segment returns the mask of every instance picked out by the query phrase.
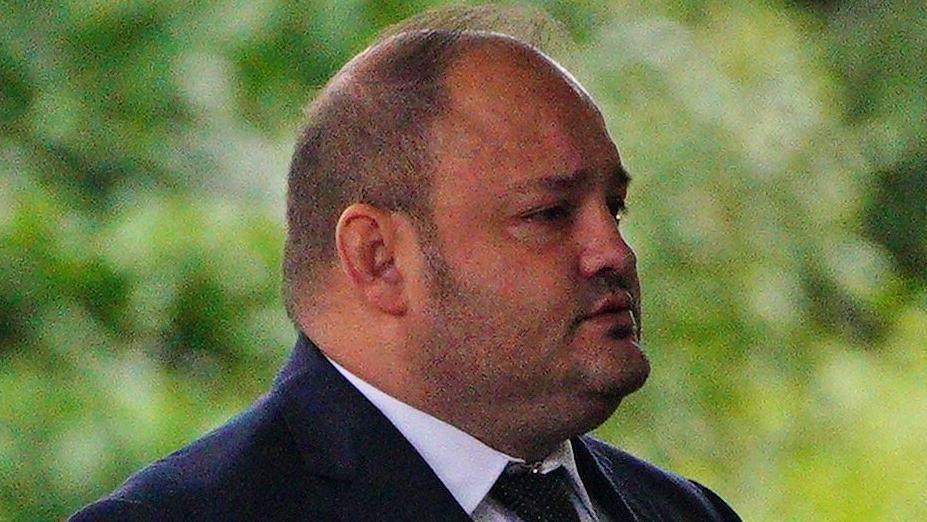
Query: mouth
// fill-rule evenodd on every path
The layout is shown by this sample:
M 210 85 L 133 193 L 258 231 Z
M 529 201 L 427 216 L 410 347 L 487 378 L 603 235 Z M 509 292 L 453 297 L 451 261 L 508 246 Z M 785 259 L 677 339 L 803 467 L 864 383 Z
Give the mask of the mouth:
M 625 290 L 604 295 L 591 307 L 588 313 L 576 317 L 572 322 L 571 331 L 583 325 L 588 325 L 594 328 L 604 330 L 610 339 L 630 341 L 636 343 L 640 338 L 640 320 L 638 313 L 637 301 L 631 293 Z
M 636 341 L 637 339 L 637 328 L 635 323 L 630 325 L 618 325 L 608 330 L 608 336 L 614 340 L 623 340 L 630 339 Z
M 627 339 L 636 340 L 638 335 L 638 325 L 633 310 L 630 309 L 614 310 L 605 311 L 587 316 L 583 321 L 600 327 L 606 330 L 608 337 L 615 340 L 623 340 Z

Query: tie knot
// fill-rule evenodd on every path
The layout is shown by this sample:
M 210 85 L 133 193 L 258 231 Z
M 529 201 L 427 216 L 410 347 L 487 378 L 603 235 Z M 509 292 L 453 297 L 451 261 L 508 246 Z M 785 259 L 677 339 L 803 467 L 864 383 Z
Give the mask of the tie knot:
M 528 466 L 512 462 L 503 472 L 490 491 L 490 495 L 522 519 L 531 522 L 556 521 L 579 521 L 578 515 L 572 501 L 571 488 L 566 470 L 561 466 L 547 473 L 542 473 L 538 466 Z

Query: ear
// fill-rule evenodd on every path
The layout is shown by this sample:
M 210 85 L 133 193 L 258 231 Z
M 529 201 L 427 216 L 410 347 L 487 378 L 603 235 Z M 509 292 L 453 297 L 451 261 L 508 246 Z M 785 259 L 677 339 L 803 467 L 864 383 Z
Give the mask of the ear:
M 388 314 L 399 315 L 406 311 L 407 305 L 403 287 L 403 277 L 395 262 L 396 234 L 396 224 L 391 213 L 379 209 L 370 205 L 358 203 L 347 207 L 340 216 L 336 229 L 336 245 L 341 267 L 356 290 L 368 304 Z

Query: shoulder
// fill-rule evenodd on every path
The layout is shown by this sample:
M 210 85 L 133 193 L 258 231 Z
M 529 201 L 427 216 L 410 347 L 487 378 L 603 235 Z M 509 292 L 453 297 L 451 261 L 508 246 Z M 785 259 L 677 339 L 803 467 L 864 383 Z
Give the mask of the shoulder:
M 607 478 L 619 489 L 623 498 L 632 510 L 638 513 L 651 513 L 663 517 L 670 513 L 672 519 L 693 520 L 740 521 L 740 517 L 714 492 L 698 483 L 656 466 L 604 442 L 589 436 L 583 436 L 578 439 L 589 452 Z
M 108 496 L 86 507 L 73 516 L 73 520 L 164 520 L 219 519 L 235 520 L 267 518 L 284 510 L 300 507 L 313 511 L 303 500 L 291 498 L 307 478 L 302 460 L 273 396 L 265 396 L 227 423 L 190 444 L 140 470 Z M 303 495 L 313 489 L 313 484 L 304 484 Z
M 86 522 L 102 520 L 130 520 L 144 522 L 160 520 L 157 512 L 148 505 L 140 501 L 114 498 L 104 498 L 85 507 L 69 519 L 70 522 Z

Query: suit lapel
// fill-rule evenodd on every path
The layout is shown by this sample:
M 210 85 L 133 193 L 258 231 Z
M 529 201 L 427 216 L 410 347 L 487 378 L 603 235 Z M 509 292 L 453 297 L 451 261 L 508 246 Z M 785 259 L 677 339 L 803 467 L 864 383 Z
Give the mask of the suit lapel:
M 346 520 L 469 520 L 469 518 L 446 488 L 416 451 L 384 416 L 376 415 L 360 439 L 361 453 L 364 460 L 358 464 L 356 477 L 345 495 Z
M 468 516 L 422 458 L 396 428 L 345 379 L 304 335 L 300 336 L 293 354 L 276 379 L 273 392 L 283 396 L 286 422 L 299 448 L 309 473 L 342 482 L 337 503 L 345 520 L 469 520 Z
M 586 444 L 582 437 L 577 437 L 571 440 L 578 470 L 583 483 L 594 503 L 607 511 L 612 521 L 620 522 L 633 521 L 639 520 L 629 507 L 627 502 L 621 493 L 620 485 L 615 483 L 611 478 L 612 473 L 607 473 L 603 467 L 606 463 L 601 462 Z

